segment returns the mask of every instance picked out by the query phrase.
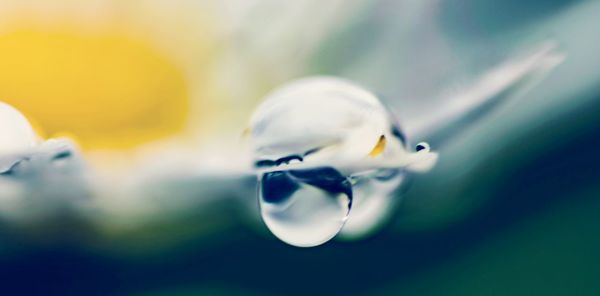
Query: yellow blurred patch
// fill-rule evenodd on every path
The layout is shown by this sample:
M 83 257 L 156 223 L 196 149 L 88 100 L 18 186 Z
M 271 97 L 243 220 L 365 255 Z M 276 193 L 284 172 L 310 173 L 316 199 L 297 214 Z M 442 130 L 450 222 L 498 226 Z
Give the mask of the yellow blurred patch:
M 13 105 L 33 118 L 48 135 L 66 132 L 76 136 L 84 148 L 129 148 L 179 132 L 186 126 L 190 108 L 187 85 L 182 70 L 147 43 L 116 30 L 101 32 L 81 32 L 67 26 L 54 29 L 30 28 L 24 27 L 0 34 L 0 99 Z

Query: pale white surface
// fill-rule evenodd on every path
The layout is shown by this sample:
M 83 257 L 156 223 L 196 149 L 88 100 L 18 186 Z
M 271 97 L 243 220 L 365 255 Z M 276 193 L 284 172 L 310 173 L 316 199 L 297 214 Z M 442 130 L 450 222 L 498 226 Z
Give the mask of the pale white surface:
M 4 172 L 7 170 L 17 162 L 19 158 L 19 154 L 26 152 L 36 146 L 38 142 L 38 138 L 31 125 L 27 119 L 15 108 L 5 103 L 0 102 L 0 173 Z
M 28 120 L 16 109 L 6 103 L 0 102 L 0 154 L 14 153 L 17 152 L 34 147 L 37 144 L 38 138 Z

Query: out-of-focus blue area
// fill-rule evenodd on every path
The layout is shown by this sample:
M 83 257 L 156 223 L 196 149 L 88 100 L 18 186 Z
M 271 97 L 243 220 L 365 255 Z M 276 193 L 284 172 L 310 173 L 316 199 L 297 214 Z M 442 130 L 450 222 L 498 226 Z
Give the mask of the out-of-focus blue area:
M 600 25 L 598 1 L 447 1 L 367 1 L 332 28 L 306 59 L 306 66 L 292 75 L 327 74 L 349 77 L 379 92 L 405 123 L 418 118 L 442 103 L 446 95 L 469 85 L 476 77 L 516 52 L 548 39 L 556 40 L 568 58 L 538 86 L 474 123 L 440 149 L 440 163 L 430 174 L 415 176 L 393 219 L 381 232 L 366 240 L 347 242 L 334 241 L 318 248 L 302 249 L 291 247 L 274 239 L 244 206 L 231 202 L 229 195 L 209 208 L 193 209 L 178 219 L 147 224 L 141 232 L 107 241 L 105 235 L 92 232 L 74 216 L 60 221 L 63 239 L 46 242 L 44 233 L 31 237 L 20 235 L 22 228 L 5 227 L 0 235 L 7 250 L 0 256 L 0 289 L 47 295 L 248 295 L 364 294 L 371 295 L 598 295 L 600 267 L 600 224 L 596 222 L 600 208 L 600 155 L 600 58 L 600 36 L 595 31 Z

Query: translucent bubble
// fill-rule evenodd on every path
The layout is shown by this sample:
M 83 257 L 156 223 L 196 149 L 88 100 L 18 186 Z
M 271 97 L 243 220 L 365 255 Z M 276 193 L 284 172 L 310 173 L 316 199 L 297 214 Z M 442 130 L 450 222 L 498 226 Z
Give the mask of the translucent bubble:
M 320 168 L 311 170 L 293 171 L 278 171 L 266 173 L 259 179 L 259 196 L 262 217 L 265 223 L 272 233 L 286 243 L 301 247 L 310 247 L 319 245 L 328 241 L 336 235 L 344 225 L 352 204 L 352 190 L 349 180 L 332 168 Z

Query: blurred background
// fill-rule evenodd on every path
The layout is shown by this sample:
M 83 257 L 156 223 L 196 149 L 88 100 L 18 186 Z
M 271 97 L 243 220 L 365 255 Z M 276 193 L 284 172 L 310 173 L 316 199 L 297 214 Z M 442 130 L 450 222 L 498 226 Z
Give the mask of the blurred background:
M 77 192 L 94 200 L 92 209 L 63 209 L 25 221 L 0 205 L 0 288 L 7 295 L 418 295 L 600 295 L 600 181 L 600 67 L 599 0 L 398 0 L 317 1 L 237 0 L 224 1 L 4 0 L 0 2 L 0 99 L 23 111 L 43 138 L 70 137 L 82 148 L 92 189 Z M 288 246 L 274 238 L 261 223 L 256 203 L 254 179 L 233 171 L 243 159 L 238 140 L 253 109 L 272 88 L 293 79 L 310 75 L 333 75 L 351 79 L 378 93 L 406 126 L 439 109 L 446 101 L 517 52 L 530 49 L 547 40 L 555 40 L 567 59 L 534 88 L 469 124 L 441 146 L 431 148 L 440 152 L 440 162 L 431 173 L 415 176 L 398 198 L 403 200 L 388 223 L 370 237 L 359 241 L 335 240 L 317 248 L 303 249 Z M 49 205 L 43 189 L 26 204 L 26 211 Z

